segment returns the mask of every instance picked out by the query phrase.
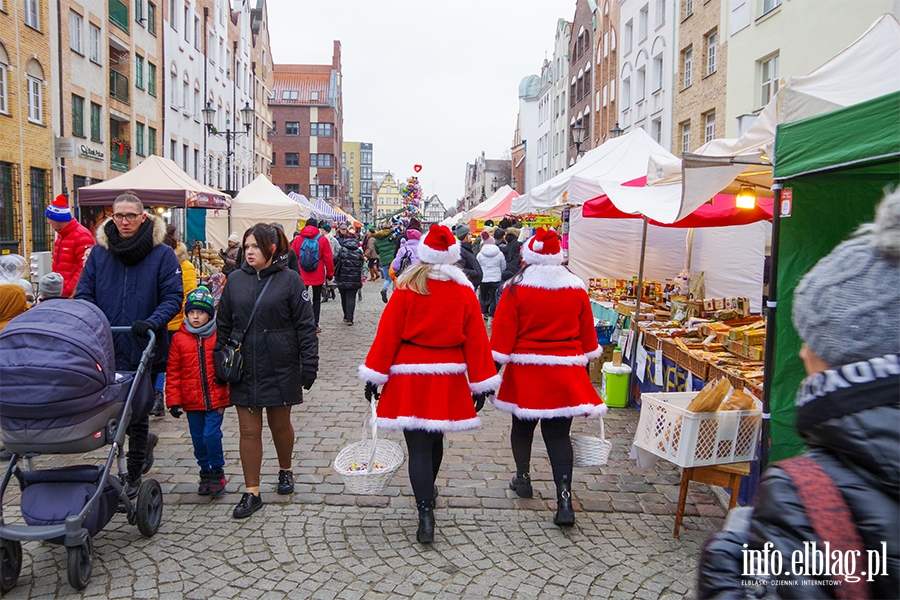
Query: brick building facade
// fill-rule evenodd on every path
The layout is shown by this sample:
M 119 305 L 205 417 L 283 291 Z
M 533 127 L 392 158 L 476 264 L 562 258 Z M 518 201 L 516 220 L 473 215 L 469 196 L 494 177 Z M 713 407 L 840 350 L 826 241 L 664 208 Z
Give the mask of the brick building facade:
M 595 44 L 594 14 L 597 8 L 595 0 L 577 0 L 574 18 L 572 22 L 569 49 L 569 82 L 568 105 L 569 127 L 567 165 L 573 165 L 576 159 L 576 147 L 572 135 L 572 128 L 580 124 L 586 130 L 584 141 L 579 148 L 582 153 L 593 148 L 594 131 L 592 113 L 592 105 L 594 82 L 593 68 L 594 60 L 593 52 Z

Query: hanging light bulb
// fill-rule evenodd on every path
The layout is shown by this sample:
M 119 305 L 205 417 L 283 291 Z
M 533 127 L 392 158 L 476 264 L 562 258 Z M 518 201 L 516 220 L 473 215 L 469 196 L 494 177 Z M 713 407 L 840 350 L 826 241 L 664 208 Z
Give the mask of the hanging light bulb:
M 751 186 L 743 183 L 735 197 L 735 207 L 743 209 L 753 209 L 756 205 L 756 194 L 754 188 Z

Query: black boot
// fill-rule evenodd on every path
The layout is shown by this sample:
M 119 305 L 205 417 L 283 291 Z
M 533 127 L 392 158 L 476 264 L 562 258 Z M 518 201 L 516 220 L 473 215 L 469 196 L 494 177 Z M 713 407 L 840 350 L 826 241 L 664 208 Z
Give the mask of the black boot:
M 434 515 L 434 500 L 422 500 L 417 502 L 419 523 L 416 537 L 418 543 L 427 544 L 433 543 L 434 539 L 435 520 Z
M 564 475 L 556 482 L 558 506 L 553 522 L 560 527 L 566 527 L 574 525 L 575 521 L 575 517 L 571 497 L 571 483 L 569 475 Z
M 514 491 L 521 498 L 533 498 L 533 489 L 529 473 L 526 471 L 517 473 L 511 480 L 509 484 L 509 488 Z
M 161 417 L 165 416 L 165 401 L 164 392 L 159 390 L 155 390 L 154 395 L 154 402 L 153 406 L 151 410 L 151 415 L 155 417 Z

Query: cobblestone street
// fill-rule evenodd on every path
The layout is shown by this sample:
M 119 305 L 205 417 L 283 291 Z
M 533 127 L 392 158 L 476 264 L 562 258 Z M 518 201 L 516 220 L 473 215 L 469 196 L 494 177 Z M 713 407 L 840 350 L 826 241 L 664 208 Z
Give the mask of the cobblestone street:
M 631 409 L 610 409 L 605 428 L 614 445 L 608 467 L 574 469 L 575 527 L 564 531 L 552 524 L 556 494 L 542 440 L 536 435 L 533 468 L 535 499 L 520 500 L 506 486 L 514 468 L 508 440 L 510 417 L 487 406 L 481 414 L 485 428 L 474 432 L 449 434 L 438 487 L 436 542 L 430 548 L 415 543 L 416 512 L 404 465 L 381 496 L 347 495 L 331 464 L 340 448 L 360 438 L 366 405 L 355 369 L 365 356 L 383 306 L 377 282 L 367 282 L 353 328 L 342 324 L 339 299 L 322 305 L 319 379 L 292 416 L 297 438 L 294 469 L 297 485 L 293 497 L 274 494 L 278 468 L 268 431 L 264 429 L 263 509 L 245 521 L 232 520 L 231 511 L 242 489 L 238 452 L 237 420 L 232 408 L 225 415 L 225 441 L 228 494 L 218 499 L 197 496 L 197 472 L 185 419 L 152 419 L 150 428 L 161 436 L 151 476 L 159 480 L 165 493 L 164 523 L 156 536 L 147 540 L 119 514 L 94 540 L 93 577 L 83 597 L 110 598 L 537 598 L 680 598 L 692 595 L 699 549 L 706 536 L 721 526 L 724 512 L 706 486 L 693 484 L 681 537 L 673 540 L 672 531 L 680 477 L 678 469 L 662 461 L 653 469 L 638 469 L 628 456 L 639 413 Z M 43 543 L 24 543 L 24 563 L 18 585 L 7 598 L 82 597 L 67 585 L 65 548 Z M 82 462 L 77 457 L 36 457 L 35 468 Z M 18 523 L 18 493 L 7 493 L 4 516 Z M 572 432 L 596 435 L 597 423 L 576 418 Z M 403 446 L 400 433 L 387 436 Z

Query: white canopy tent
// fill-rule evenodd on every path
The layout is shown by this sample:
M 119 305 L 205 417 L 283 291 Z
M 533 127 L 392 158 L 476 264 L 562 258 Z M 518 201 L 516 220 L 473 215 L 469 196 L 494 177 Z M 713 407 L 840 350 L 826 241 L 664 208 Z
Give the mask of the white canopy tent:
M 572 166 L 551 179 L 512 201 L 512 214 L 544 213 L 559 205 L 579 205 L 605 193 L 603 182 L 624 183 L 647 175 L 648 161 L 652 153 L 675 158 L 640 128 L 629 133 L 607 141 L 600 146 L 586 153 Z
M 465 223 L 472 219 L 479 219 L 486 215 L 491 214 L 493 210 L 503 203 L 513 191 L 510 186 L 505 185 L 498 189 L 488 198 L 463 214 L 459 221 Z
M 241 236 L 251 226 L 260 222 L 270 223 L 275 222 L 282 223 L 289 241 L 299 222 L 304 221 L 309 217 L 309 209 L 290 199 L 264 175 L 259 175 L 256 179 L 242 189 L 232 201 L 231 218 L 231 231 Z M 229 232 L 227 211 L 217 211 L 207 216 L 206 227 L 207 242 L 215 248 L 226 248 Z

